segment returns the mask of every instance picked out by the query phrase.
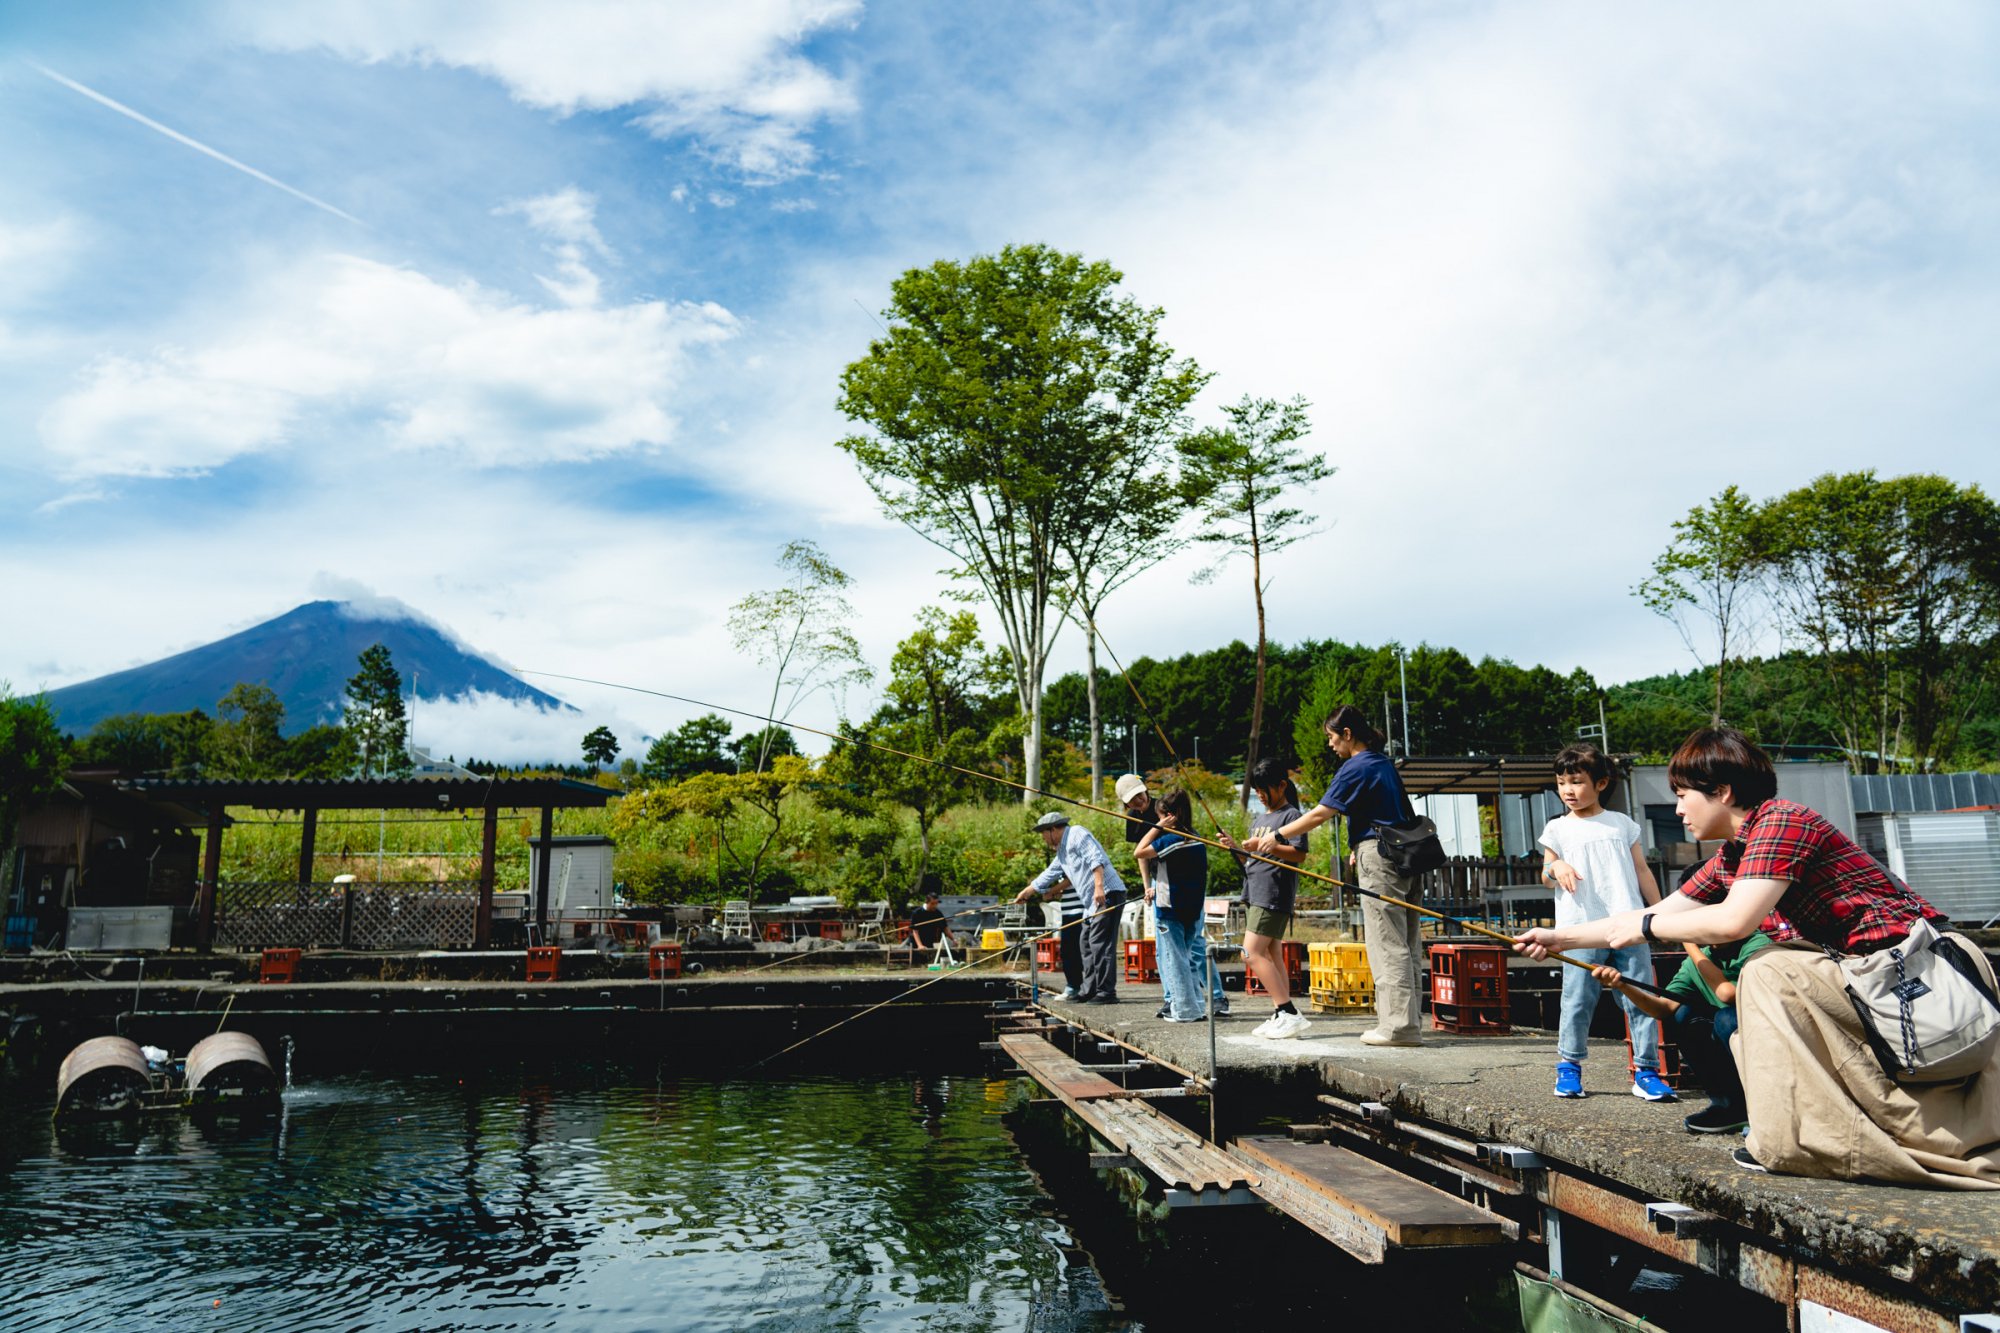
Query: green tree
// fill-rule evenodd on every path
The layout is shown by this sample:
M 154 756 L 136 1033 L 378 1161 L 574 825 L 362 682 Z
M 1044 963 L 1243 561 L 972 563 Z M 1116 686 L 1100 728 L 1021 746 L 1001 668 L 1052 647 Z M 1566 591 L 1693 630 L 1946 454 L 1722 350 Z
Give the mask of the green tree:
M 911 811 L 918 831 L 918 852 L 906 886 L 913 893 L 930 865 L 935 821 L 950 806 L 982 793 L 979 782 L 956 769 L 983 770 L 989 757 L 979 723 L 989 698 L 1007 688 L 1005 657 L 985 650 L 973 613 L 929 607 L 919 612 L 917 629 L 894 650 L 884 705 L 863 725 L 845 724 L 827 760 L 824 773 L 833 790 L 851 793 L 858 808 L 873 800 Z
M 1247 397 L 1222 410 L 1230 425 L 1188 437 L 1181 451 L 1190 485 L 1200 497 L 1204 524 L 1198 540 L 1218 545 L 1222 551 L 1204 573 L 1211 578 L 1232 554 L 1249 555 L 1257 624 L 1257 662 L 1240 804 L 1246 808 L 1250 793 L 1249 771 L 1257 762 L 1263 714 L 1267 653 L 1264 560 L 1318 529 L 1317 519 L 1301 506 L 1287 503 L 1335 472 L 1320 454 L 1293 447 L 1311 431 L 1305 398 L 1285 402 Z
M 378 642 L 359 654 L 359 671 L 347 682 L 342 726 L 353 739 L 358 756 L 360 777 L 407 774 L 412 766 L 407 749 L 407 719 L 401 691 L 402 680 L 386 646 Z
M 1027 787 L 1042 786 L 1043 678 L 1075 575 L 1060 545 L 1067 529 L 1102 511 L 1109 482 L 1130 464 L 1119 455 L 1127 440 L 1152 438 L 1180 412 L 1202 380 L 1192 361 L 1178 361 L 1159 333 L 1163 314 L 1117 292 L 1123 275 L 1110 265 L 1038 245 L 1019 245 L 962 262 L 945 260 L 904 273 L 893 285 L 887 333 L 842 373 L 840 410 L 871 431 L 841 440 L 888 514 L 951 556 L 953 575 L 975 583 L 1000 622 L 1022 719 L 1022 755 Z
M 1741 653 L 1740 641 L 1754 629 L 1753 615 L 1767 565 L 1760 508 L 1732 484 L 1673 524 L 1674 537 L 1653 563 L 1652 573 L 1633 590 L 1649 609 L 1671 621 L 1696 661 L 1712 667 L 1714 691 L 1710 725 L 1721 725 L 1725 715 L 1725 685 L 1732 650 Z M 1705 646 L 1713 641 L 1712 656 Z
M 687 721 L 670 733 L 657 739 L 649 749 L 641 770 L 648 779 L 658 782 L 679 782 L 700 773 L 731 773 L 737 767 L 724 753 L 732 728 L 727 718 L 711 713 Z
M 6 865 L 5 853 L 11 850 L 22 814 L 49 799 L 60 787 L 68 762 L 68 747 L 45 696 L 16 697 L 5 682 L 0 682 L 0 866 Z
M 282 766 L 287 776 L 299 779 L 330 780 L 345 778 L 354 772 L 359 762 L 359 754 L 353 739 L 341 726 L 321 724 L 306 729 L 285 741 Z
M 285 748 L 282 727 L 286 709 L 280 697 L 268 685 L 238 682 L 218 701 L 215 725 L 209 731 L 204 751 L 210 772 L 219 777 L 239 779 L 258 779 L 280 776 L 284 770 Z
M 81 767 L 101 766 L 149 776 L 178 778 L 193 776 L 200 772 L 212 721 L 201 709 L 172 714 L 125 713 L 103 718 L 75 747 L 74 762 Z
M 583 738 L 582 751 L 585 763 L 600 769 L 611 765 L 617 758 L 619 747 L 616 737 L 607 727 L 600 725 L 592 730 Z
M 1963 487 L 1934 475 L 1913 475 L 1886 483 L 1895 501 L 1901 538 L 1905 598 L 1899 657 L 1908 681 L 1903 692 L 1908 720 L 1908 743 L 1914 759 L 1923 765 L 1956 752 L 1963 727 L 1988 698 L 2000 637 L 2000 508 L 1975 485 Z
M 811 694 L 825 687 L 838 692 L 848 684 L 868 681 L 872 676 L 850 627 L 855 615 L 845 593 L 851 579 L 810 540 L 794 540 L 783 548 L 777 561 L 787 580 L 781 588 L 749 594 L 732 608 L 728 624 L 735 647 L 773 671 L 773 686 L 766 718 L 780 724 Z M 762 772 L 771 753 L 769 725 L 761 734 L 753 771 Z
M 744 734 L 731 741 L 726 748 L 736 770 L 756 772 L 759 761 L 765 762 L 780 755 L 799 756 L 801 751 L 790 728 L 777 725 L 770 725 Z

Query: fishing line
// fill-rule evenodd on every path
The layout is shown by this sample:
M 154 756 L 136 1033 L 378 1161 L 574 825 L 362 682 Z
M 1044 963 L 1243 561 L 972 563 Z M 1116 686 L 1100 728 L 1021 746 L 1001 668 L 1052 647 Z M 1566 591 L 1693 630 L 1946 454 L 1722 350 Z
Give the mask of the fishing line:
M 867 1015 L 913 995 L 922 990 L 989 962 L 1007 957 L 1010 950 L 1003 950 L 967 963 L 849 1016 L 747 1066 L 747 1070 L 755 1070 L 770 1062 Z M 1124 909 L 1123 901 L 1098 909 L 1071 922 L 1065 922 L 1055 930 L 1021 941 L 1026 945 L 1036 945 L 1043 940 L 1055 938 L 1065 930 L 1076 929 L 1098 916 Z
M 1031 796 L 1059 802 L 1114 819 L 1127 819 L 1122 811 L 1111 811 L 1082 800 L 1043 790 L 996 775 L 913 753 L 855 735 L 845 735 L 665 691 L 561 673 L 517 669 L 518 673 L 639 693 L 805 732 L 840 743 L 857 744 L 1020 791 Z M 1346 889 L 1506 944 L 1512 949 L 1516 938 L 1489 927 L 1307 869 L 1251 852 L 1240 846 L 1231 848 L 1190 830 L 1186 835 L 1192 841 L 1269 864 L 1334 887 Z M 1596 965 L 1550 949 L 1544 957 L 1590 972 Z M 1662 989 L 1628 978 L 1626 983 L 1662 996 Z
M 1185 768 L 1185 763 L 1141 694 L 1131 676 L 1096 626 L 1092 618 L 1086 615 L 1085 619 L 1090 633 L 1102 647 L 1117 669 L 1135 700 L 1172 758 L 1177 769 Z M 1201 805 L 1204 812 L 1220 832 L 1224 828 L 1198 787 L 1190 783 L 1187 788 Z

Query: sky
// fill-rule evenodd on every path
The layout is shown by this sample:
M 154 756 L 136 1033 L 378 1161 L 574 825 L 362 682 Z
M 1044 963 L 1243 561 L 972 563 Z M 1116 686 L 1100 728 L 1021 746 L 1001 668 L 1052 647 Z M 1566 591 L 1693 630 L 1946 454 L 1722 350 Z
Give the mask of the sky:
M 1981 3 L 1272 3 L 936 5 L 829 0 L 699 3 L 194 0 L 174 6 L 79 0 L 0 7 L 0 682 L 52 689 L 208 642 L 324 594 L 393 598 L 511 668 L 615 681 L 757 711 L 769 684 L 728 641 L 729 606 L 778 580 L 778 549 L 808 537 L 852 576 L 853 627 L 876 670 L 948 585 L 938 550 L 884 516 L 840 449 L 839 372 L 866 351 L 897 274 L 1033 241 L 1114 263 L 1178 350 L 1212 373 L 1196 422 L 1246 395 L 1310 400 L 1314 446 L 1338 471 L 1309 498 L 1326 522 L 1270 571 L 1271 637 L 1437 644 L 1617 681 L 1696 665 L 1675 630 L 1631 595 L 1680 516 L 1731 483 L 1764 498 L 1833 470 L 1924 471 L 2000 489 L 2000 10 Z M 648 696 L 529 677 L 587 714 L 544 718 L 475 701 L 423 710 L 414 740 L 440 753 L 564 758 L 600 720 L 626 739 L 666 731 L 699 710 Z M 1247 566 L 1194 586 L 1192 552 L 1131 581 L 1099 618 L 1107 645 L 1128 663 L 1255 637 Z M 821 695 L 797 719 L 827 729 L 843 702 Z M 1051 675 L 1083 664 L 1074 630 L 1057 644 Z

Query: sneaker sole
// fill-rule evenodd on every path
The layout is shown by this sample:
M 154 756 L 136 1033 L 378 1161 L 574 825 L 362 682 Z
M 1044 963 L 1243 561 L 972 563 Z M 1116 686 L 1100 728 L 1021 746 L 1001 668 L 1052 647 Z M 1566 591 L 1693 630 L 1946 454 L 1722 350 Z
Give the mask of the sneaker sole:
M 1647 1102 L 1654 1103 L 1663 1103 L 1674 1102 L 1678 1100 L 1677 1095 L 1670 1090 L 1658 1095 L 1647 1092 L 1635 1083 L 1631 1090 L 1633 1096 Z
M 1556 1090 L 1553 1095 L 1559 1099 L 1582 1099 L 1587 1095 L 1584 1090 L 1579 1089 L 1575 1091 Z
M 1684 1127 L 1689 1133 L 1710 1135 L 1729 1134 L 1740 1134 L 1747 1126 L 1747 1121 L 1724 1125 L 1696 1125 L 1688 1123 L 1684 1119 Z

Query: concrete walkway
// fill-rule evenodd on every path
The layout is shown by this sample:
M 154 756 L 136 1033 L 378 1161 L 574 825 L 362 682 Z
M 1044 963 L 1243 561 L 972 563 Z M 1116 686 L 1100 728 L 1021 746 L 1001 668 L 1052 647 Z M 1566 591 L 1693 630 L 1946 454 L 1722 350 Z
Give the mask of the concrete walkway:
M 1300 1039 L 1273 1042 L 1249 1034 L 1271 1012 L 1266 997 L 1231 994 L 1234 1014 L 1219 1021 L 1216 1033 L 1218 1108 L 1234 1120 L 1245 1112 L 1244 1098 L 1295 1103 L 1301 1083 L 1352 1101 L 1387 1102 L 1398 1118 L 1422 1120 L 1466 1138 L 1527 1148 L 1563 1169 L 1601 1177 L 1647 1199 L 1684 1204 L 1779 1240 L 1821 1263 L 1884 1276 L 1952 1309 L 2000 1309 L 2000 1195 L 1774 1176 L 1743 1170 L 1729 1159 L 1740 1137 L 1693 1135 L 1682 1128 L 1681 1117 L 1707 1103 L 1698 1092 L 1681 1103 L 1648 1103 L 1631 1096 L 1623 1042 L 1595 1041 L 1584 1069 L 1585 1099 L 1553 1097 L 1554 1034 L 1520 1030 L 1505 1036 L 1460 1036 L 1431 1032 L 1421 1048 L 1375 1048 L 1357 1040 L 1374 1018 L 1309 1014 L 1314 1028 Z M 1209 1038 L 1207 1024 L 1170 1024 L 1153 1016 L 1160 1002 L 1158 986 L 1124 983 L 1117 1005 L 1076 1005 L 1041 994 L 1045 1011 L 1198 1075 L 1208 1070 Z

